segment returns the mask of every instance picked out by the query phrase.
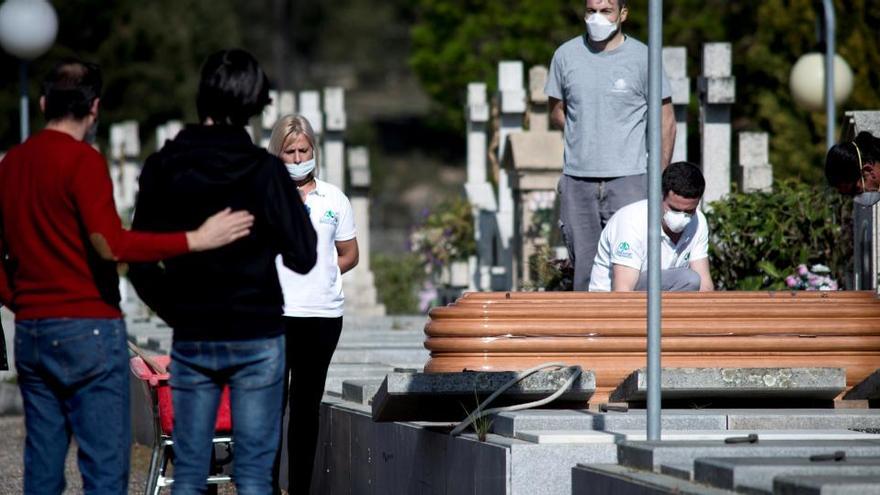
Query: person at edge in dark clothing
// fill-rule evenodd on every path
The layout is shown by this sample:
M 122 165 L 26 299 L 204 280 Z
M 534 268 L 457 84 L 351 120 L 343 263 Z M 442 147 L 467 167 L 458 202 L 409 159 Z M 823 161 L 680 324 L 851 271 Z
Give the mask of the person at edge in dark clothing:
M 855 203 L 867 207 L 880 201 L 880 138 L 873 136 L 870 132 L 862 131 L 853 140 L 836 144 L 829 149 L 826 158 L 825 169 L 826 177 L 830 185 L 845 195 L 854 196 Z
M 60 495 L 65 489 L 64 465 L 72 434 L 76 440 L 78 461 L 85 494 L 126 494 L 128 489 L 130 434 L 127 332 L 119 305 L 117 263 L 155 261 L 219 247 L 248 235 L 254 218 L 246 212 L 231 213 L 224 204 L 200 210 L 187 225 L 161 233 L 124 230 L 114 204 L 111 179 L 105 158 L 83 140 L 97 122 L 102 85 L 101 68 L 73 58 L 58 63 L 43 80 L 40 107 L 47 122 L 45 128 L 11 150 L 0 163 L 0 304 L 9 306 L 16 316 L 14 354 L 25 415 L 24 494 Z
M 177 230 L 217 207 L 227 206 L 252 212 L 256 219 L 251 234 L 231 245 L 211 252 L 155 263 L 134 264 L 130 269 L 131 280 L 140 295 L 174 330 L 170 367 L 174 421 L 175 480 L 172 492 L 176 495 L 206 492 L 216 414 L 224 384 L 230 387 L 235 456 L 233 476 L 239 495 L 272 494 L 272 469 L 280 433 L 285 364 L 285 340 L 282 314 L 283 298 L 274 261 L 279 254 L 285 266 L 298 273 L 308 273 L 316 263 L 316 235 L 295 186 L 281 160 L 254 144 L 243 126 L 269 103 L 269 81 L 254 57 L 246 51 L 231 48 L 209 55 L 202 68 L 197 100 L 200 124 L 186 126 L 175 138 L 146 160 L 140 178 L 140 190 L 133 223 L 136 229 Z

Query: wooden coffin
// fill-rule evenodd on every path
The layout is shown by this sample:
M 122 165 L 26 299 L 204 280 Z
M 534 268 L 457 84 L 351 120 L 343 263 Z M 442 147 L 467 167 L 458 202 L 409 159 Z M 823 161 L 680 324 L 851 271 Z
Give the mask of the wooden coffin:
M 647 302 L 646 293 L 531 292 L 467 293 L 453 304 L 432 310 L 425 328 L 427 349 L 432 351 L 425 372 L 454 372 L 466 370 L 502 371 L 523 369 L 546 362 L 560 361 L 592 370 L 596 374 L 597 401 L 601 401 L 631 372 L 646 365 Z M 852 387 L 880 366 L 880 302 L 871 291 L 812 292 L 725 292 L 664 293 L 662 304 L 662 367 L 845 367 L 848 387 Z

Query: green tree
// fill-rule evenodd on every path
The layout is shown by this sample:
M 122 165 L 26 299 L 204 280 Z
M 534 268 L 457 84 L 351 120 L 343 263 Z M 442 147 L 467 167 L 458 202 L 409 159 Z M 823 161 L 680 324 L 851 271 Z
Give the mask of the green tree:
M 688 47 L 689 57 L 688 75 L 694 79 L 699 76 L 701 48 L 704 42 L 728 41 L 733 44 L 734 75 L 737 79 L 737 102 L 733 107 L 734 130 L 764 130 L 771 135 L 771 158 L 777 177 L 798 177 L 813 182 L 821 180 L 824 151 L 824 115 L 808 113 L 795 105 L 789 91 L 788 77 L 792 66 L 802 54 L 816 49 L 821 7 L 813 0 L 767 0 L 760 2 L 733 2 L 722 0 L 681 0 L 664 4 L 664 44 Z M 494 91 L 495 72 L 498 61 L 510 58 L 523 60 L 527 66 L 538 64 L 549 65 L 553 52 L 560 43 L 584 31 L 582 20 L 584 2 L 576 0 L 523 0 L 512 2 L 499 2 L 471 0 L 418 0 L 415 24 L 412 29 L 413 51 L 410 61 L 425 90 L 435 101 L 446 125 L 463 128 L 464 89 L 469 81 L 486 81 Z M 880 23 L 880 2 L 869 0 L 835 0 L 838 25 L 838 52 L 853 66 L 856 82 L 852 98 L 839 110 L 880 108 L 880 34 L 876 28 Z M 647 42 L 648 0 L 631 0 L 625 32 Z M 693 97 L 691 106 L 692 132 L 696 130 L 697 102 Z M 692 159 L 698 160 L 698 148 L 691 149 Z
M 415 9 L 417 21 L 411 30 L 413 47 L 410 63 L 427 93 L 437 104 L 437 115 L 443 123 L 458 129 L 463 128 L 464 93 L 467 83 L 474 81 L 486 81 L 490 92 L 497 88 L 496 65 L 502 59 L 522 59 L 527 65 L 538 64 L 548 65 L 557 46 L 582 31 L 578 22 L 582 9 L 577 2 L 558 0 L 523 0 L 512 2 L 501 2 L 490 0 L 419 0 Z
M 120 0 L 109 3 L 96 0 L 81 0 L 76 2 L 58 2 L 54 5 L 60 21 L 58 37 L 52 50 L 31 65 L 29 91 L 31 98 L 32 131 L 43 125 L 36 108 L 40 79 L 60 57 L 75 55 L 101 64 L 104 77 L 104 90 L 100 120 L 105 123 L 134 118 L 147 130 L 171 118 L 193 119 L 195 115 L 195 98 L 199 67 L 206 56 L 217 49 L 240 45 L 241 31 L 232 0 L 218 0 L 209 3 L 196 0 L 158 0 L 144 3 L 131 0 Z M 17 116 L 18 70 L 0 70 L 0 81 L 7 90 L 0 93 L 0 109 L 10 116 Z M 0 150 L 18 142 L 18 120 L 11 118 L 0 121 Z M 17 61 L 4 53 L 0 58 L 3 68 L 15 69 Z

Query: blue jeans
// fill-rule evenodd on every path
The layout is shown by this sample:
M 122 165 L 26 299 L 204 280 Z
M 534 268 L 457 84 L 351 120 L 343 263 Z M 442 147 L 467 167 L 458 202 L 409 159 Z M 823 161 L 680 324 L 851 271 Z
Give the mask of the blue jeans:
M 613 178 L 586 178 L 561 175 L 557 188 L 560 198 L 560 224 L 563 236 L 574 270 L 574 291 L 588 291 L 594 259 L 597 253 L 600 235 L 610 217 L 624 206 L 647 198 L 647 178 L 646 174 Z
M 272 494 L 272 469 L 280 435 L 283 385 L 285 338 L 280 335 L 272 338 L 237 341 L 174 341 L 172 348 L 171 379 L 173 408 L 175 413 L 173 434 L 175 459 L 172 490 L 175 495 L 205 493 L 207 487 L 205 481 L 209 474 L 216 415 L 223 386 L 228 383 L 230 387 L 234 446 L 233 475 L 239 495 Z
M 17 321 L 15 333 L 15 360 L 25 413 L 26 439 L 24 453 L 24 494 L 61 494 L 65 487 L 64 464 L 72 433 L 78 445 L 78 464 L 86 494 L 127 494 L 130 451 L 130 438 L 128 356 L 125 323 L 119 319 L 43 319 Z

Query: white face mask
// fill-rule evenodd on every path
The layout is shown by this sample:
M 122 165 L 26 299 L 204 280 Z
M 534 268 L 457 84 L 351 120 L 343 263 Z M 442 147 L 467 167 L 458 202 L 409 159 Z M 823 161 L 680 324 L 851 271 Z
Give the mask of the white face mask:
M 608 18 L 603 15 L 598 13 L 594 13 L 585 19 L 587 31 L 591 39 L 596 42 L 601 42 L 605 41 L 613 35 L 618 29 L 618 24 L 611 22 Z
M 313 158 L 298 164 L 292 163 L 284 163 L 292 179 L 298 181 L 306 179 L 314 170 L 316 166 L 316 160 Z
M 684 212 L 668 210 L 664 213 L 663 220 L 669 230 L 674 233 L 679 233 L 683 231 L 691 221 L 693 215 Z

